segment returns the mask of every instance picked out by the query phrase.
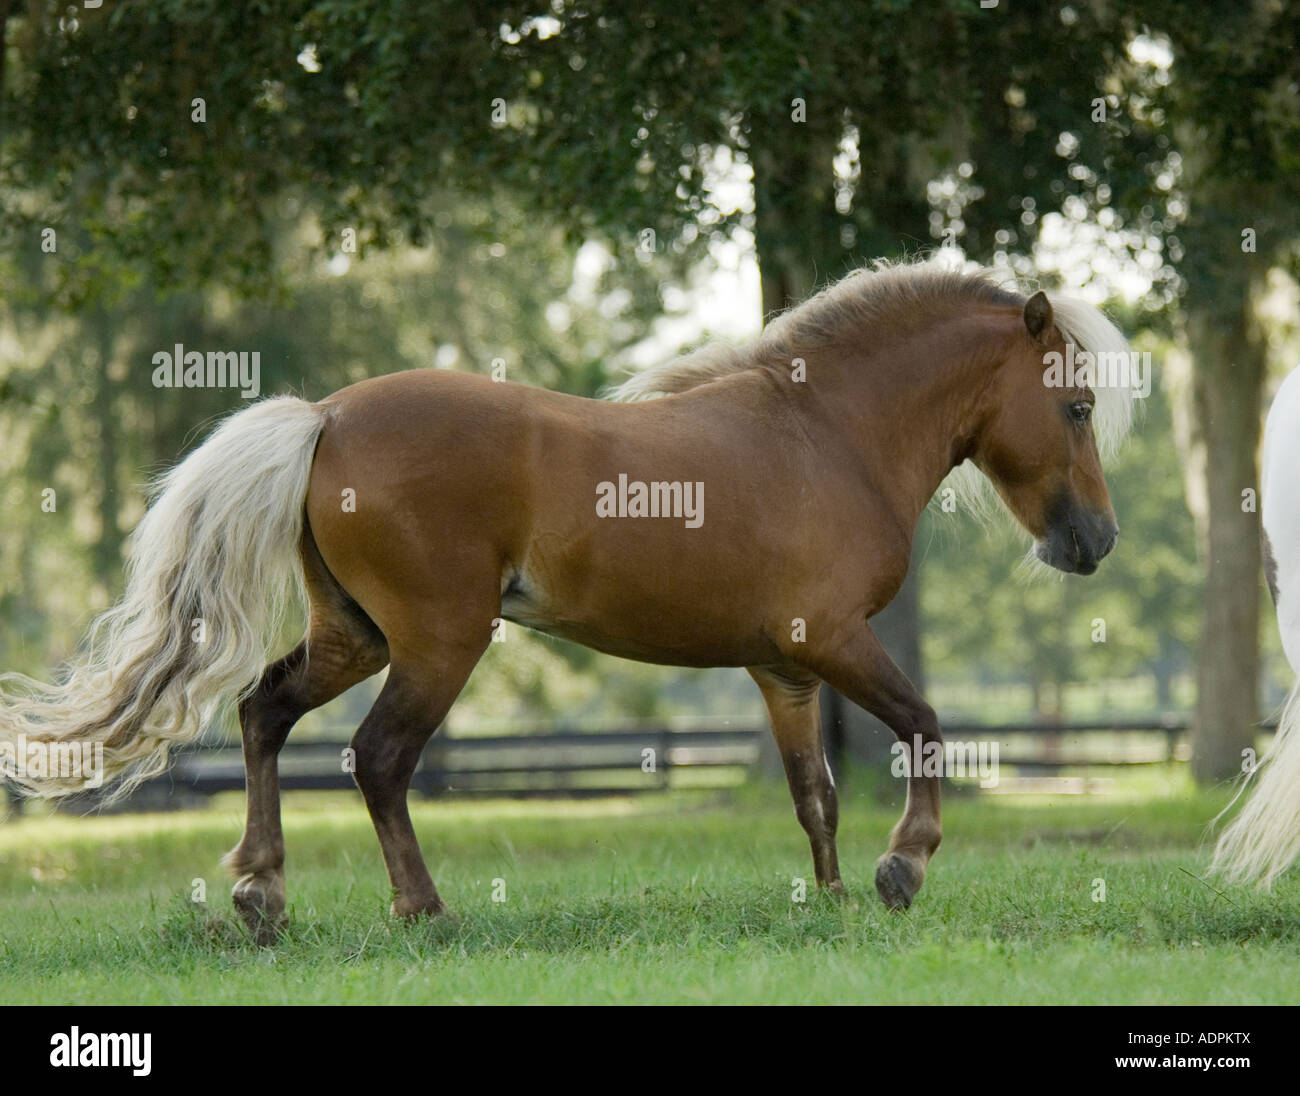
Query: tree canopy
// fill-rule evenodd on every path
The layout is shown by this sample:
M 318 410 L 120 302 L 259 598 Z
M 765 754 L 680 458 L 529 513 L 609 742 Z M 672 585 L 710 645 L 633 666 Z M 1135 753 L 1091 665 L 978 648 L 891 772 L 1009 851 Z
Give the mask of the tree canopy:
M 1241 491 L 1254 485 L 1254 449 L 1270 339 L 1253 312 L 1269 270 L 1295 270 L 1300 167 L 1300 12 L 1261 0 L 1236 7 L 1149 0 L 980 6 L 976 1 L 714 2 L 690 9 L 677 1 L 384 5 L 362 0 L 275 0 L 228 6 L 209 0 L 120 0 L 92 8 L 34 0 L 0 7 L 0 263 L 6 282 L 5 321 L 35 356 L 9 354 L 0 385 L 12 453 L 30 483 L 80 483 L 76 537 L 96 542 L 87 563 L 100 586 L 110 582 L 138 493 L 128 471 L 175 452 L 196 420 L 222 407 L 210 393 L 168 409 L 145 400 L 134 366 L 141 349 L 182 338 L 256 338 L 273 384 L 312 389 L 444 355 L 444 364 L 482 369 L 501 356 L 518 377 L 591 395 L 608 376 L 608 365 L 715 243 L 742 238 L 757 250 L 767 314 L 864 260 L 948 244 L 1033 280 L 1053 277 L 1045 224 L 1088 246 L 1067 277 L 1114 291 L 1106 273 L 1130 263 L 1150 284 L 1131 321 L 1182 347 L 1191 372 L 1168 396 L 1191 429 L 1162 434 L 1144 459 L 1174 475 L 1173 444 L 1195 500 L 1205 577 L 1200 716 L 1205 775 L 1223 775 L 1252 722 L 1257 620 L 1239 596 L 1257 574 L 1257 515 L 1240 507 Z M 1187 553 L 1164 550 L 1187 530 L 1170 494 L 1128 500 L 1154 538 L 1121 574 L 1152 597 L 1126 603 L 1099 583 L 1077 596 L 1186 644 Z M 1041 593 L 1021 603 L 1039 640 L 1034 657 L 1059 677 L 1080 663 L 1059 602 Z M 616 255 L 601 293 L 582 304 L 571 295 L 577 245 L 598 238 Z M 10 549 L 28 569 L 47 526 L 11 526 Z M 1128 647 L 1131 666 L 1174 657 L 1149 643 Z M 33 604 L 8 594 L 11 618 L 36 628 Z

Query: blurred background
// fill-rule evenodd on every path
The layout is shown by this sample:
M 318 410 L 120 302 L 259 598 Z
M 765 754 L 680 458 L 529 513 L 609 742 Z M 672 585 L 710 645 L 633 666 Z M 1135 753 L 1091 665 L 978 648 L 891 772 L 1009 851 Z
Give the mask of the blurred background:
M 157 389 L 152 356 L 174 348 L 258 352 L 262 392 L 318 397 L 368 376 L 421 366 L 472 371 L 583 395 L 711 338 L 750 339 L 770 316 L 866 261 L 935 252 L 990 266 L 1023 289 L 1056 288 L 1101 304 L 1155 365 L 1152 391 L 1108 480 L 1124 537 L 1096 577 L 1030 577 L 1021 568 L 1025 535 L 932 506 L 917 533 L 911 577 L 877 630 L 956 737 L 1000 740 L 1022 791 L 1103 792 L 1132 765 L 1179 766 L 1209 785 L 1235 776 L 1291 684 L 1261 581 L 1256 462 L 1261 413 L 1300 349 L 1300 12 L 1286 3 L 1108 2 L 674 2 L 430 3 L 0 0 L 0 667 L 46 678 L 121 589 L 123 554 L 151 476 L 188 451 L 220 415 L 246 406 L 237 389 Z M 640 785 L 622 744 L 662 743 L 655 781 L 673 766 L 704 780 L 741 780 L 765 749 L 761 700 L 745 671 L 646 667 L 517 630 L 490 649 L 442 732 L 425 790 L 587 790 Z M 890 736 L 836 696 L 824 696 L 824 729 L 838 766 L 887 755 Z M 242 787 L 232 724 L 209 729 L 215 752 L 166 778 L 166 801 L 192 786 Z M 373 679 L 303 721 L 293 743 L 345 743 L 378 688 Z M 626 733 L 605 771 L 558 747 L 581 735 Z M 350 786 L 328 750 L 298 756 L 304 787 Z M 546 736 L 554 749 L 507 753 L 502 739 Z M 493 748 L 454 763 L 445 742 L 474 739 Z

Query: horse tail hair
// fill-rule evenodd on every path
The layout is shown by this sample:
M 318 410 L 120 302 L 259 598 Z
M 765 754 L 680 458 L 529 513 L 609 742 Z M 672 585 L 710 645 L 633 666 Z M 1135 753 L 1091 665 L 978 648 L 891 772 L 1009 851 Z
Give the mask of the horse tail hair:
M 1248 790 L 1252 795 L 1218 841 L 1211 869 L 1234 882 L 1255 882 L 1266 888 L 1300 855 L 1300 687 L 1299 683 L 1290 694 L 1280 717 L 1277 733 L 1257 771 L 1248 776 L 1225 812 Z M 1275 395 L 1265 423 L 1261 477 L 1261 545 L 1266 579 L 1273 598 L 1283 650 L 1293 671 L 1300 677 L 1300 616 L 1297 612 L 1297 549 L 1300 526 L 1300 492 L 1292 474 L 1300 452 L 1294 424 L 1300 417 L 1300 372 L 1299 368 L 1287 376 Z
M 1300 854 L 1300 685 L 1292 690 L 1283 709 L 1276 735 L 1263 762 L 1242 786 L 1233 802 L 1249 789 L 1251 793 L 1244 806 L 1221 836 L 1215 850 L 1211 871 L 1235 883 L 1255 882 L 1266 889 Z
M 122 601 L 93 621 L 81 649 L 51 685 L 14 672 L 0 676 L 0 770 L 25 794 L 55 798 L 118 780 L 112 800 L 166 768 L 171 747 L 194 739 L 223 702 L 248 695 L 256 685 L 291 592 L 301 594 L 303 579 L 299 550 L 310 471 L 323 422 L 322 408 L 292 396 L 265 400 L 226 418 L 206 441 L 156 482 L 152 504 L 134 532 Z

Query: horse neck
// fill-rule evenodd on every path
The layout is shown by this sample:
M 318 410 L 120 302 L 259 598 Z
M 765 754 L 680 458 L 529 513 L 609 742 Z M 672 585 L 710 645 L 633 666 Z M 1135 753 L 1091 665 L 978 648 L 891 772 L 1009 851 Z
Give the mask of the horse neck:
M 826 355 L 826 376 L 816 382 L 809 376 L 809 406 L 822 423 L 808 425 L 811 431 L 826 427 L 850 449 L 873 489 L 888 498 L 897 515 L 912 528 L 946 474 L 976 450 L 981 429 L 993 412 L 991 380 L 1007 352 L 1008 330 L 1003 315 L 960 316 L 936 322 L 907 336 L 894 337 L 863 350 L 859 339 Z

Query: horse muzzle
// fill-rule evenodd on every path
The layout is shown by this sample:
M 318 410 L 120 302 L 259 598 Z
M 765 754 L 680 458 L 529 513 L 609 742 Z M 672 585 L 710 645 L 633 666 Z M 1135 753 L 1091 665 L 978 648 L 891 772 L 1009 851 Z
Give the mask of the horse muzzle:
M 1035 543 L 1035 555 L 1041 561 L 1062 572 L 1090 575 L 1096 571 L 1101 560 L 1114 548 L 1118 535 L 1118 526 L 1111 515 L 1069 506 L 1060 518 L 1049 525 L 1048 535 Z

